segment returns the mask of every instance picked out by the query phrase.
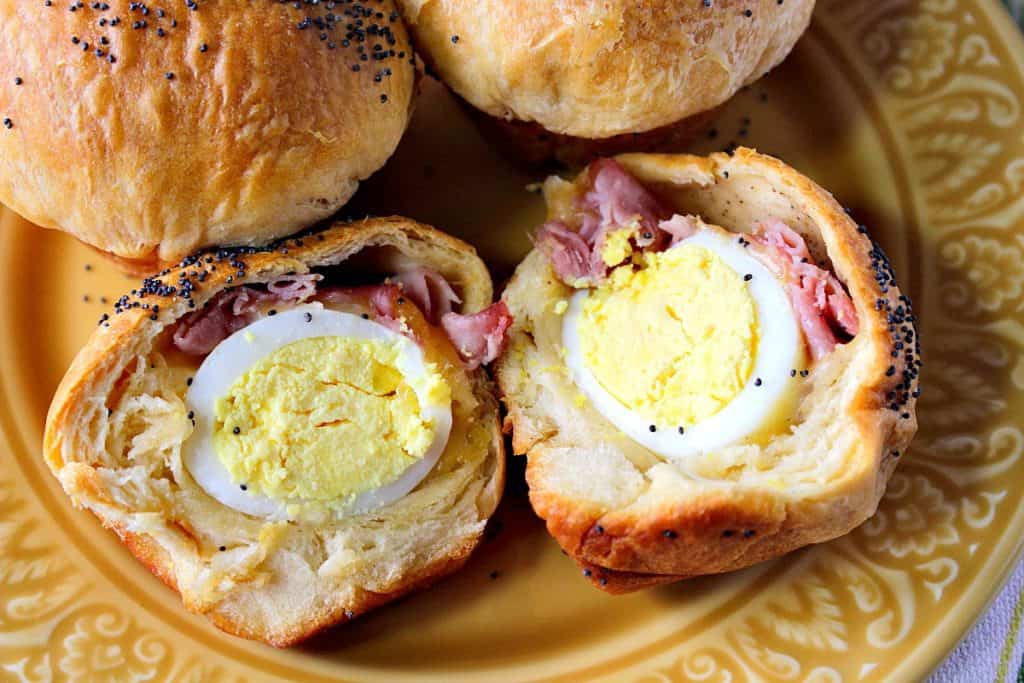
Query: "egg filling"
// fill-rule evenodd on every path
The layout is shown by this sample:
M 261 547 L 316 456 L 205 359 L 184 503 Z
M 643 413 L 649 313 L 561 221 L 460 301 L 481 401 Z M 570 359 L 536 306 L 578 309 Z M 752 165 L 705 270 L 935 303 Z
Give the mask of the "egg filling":
M 401 348 L 393 341 L 363 340 L 346 337 L 320 337 L 301 340 L 281 347 L 253 365 L 216 403 L 214 438 L 215 452 L 235 482 L 244 482 L 255 491 L 276 500 L 350 501 L 357 495 L 390 483 L 425 455 L 432 441 L 434 425 L 422 415 L 418 399 L 397 366 Z M 435 369 L 429 367 L 422 380 L 432 403 L 450 402 L 449 387 Z
M 352 313 L 326 309 L 316 302 L 263 318 L 225 338 L 203 361 L 185 397 L 195 426 L 183 450 L 185 466 L 198 485 L 219 502 L 247 514 L 277 519 L 311 519 L 365 512 L 392 503 L 413 490 L 430 472 L 446 449 L 452 426 L 452 388 L 438 364 L 427 361 L 421 345 L 379 323 Z
M 699 232 L 665 251 L 636 253 L 597 287 L 578 291 L 572 296 L 561 326 L 566 365 L 586 401 L 621 432 L 655 452 L 669 458 L 686 458 L 737 443 L 763 443 L 788 427 L 796 409 L 801 377 L 806 361 L 798 323 L 783 283 L 753 253 L 739 245 L 735 234 L 707 224 Z
M 682 245 L 678 248 L 644 254 L 641 269 L 619 268 L 614 271 L 606 284 L 594 290 L 585 300 L 577 327 L 586 366 L 599 383 L 624 406 L 657 425 L 690 425 L 712 416 L 733 400 L 749 379 L 760 341 L 754 302 L 740 275 L 706 247 Z

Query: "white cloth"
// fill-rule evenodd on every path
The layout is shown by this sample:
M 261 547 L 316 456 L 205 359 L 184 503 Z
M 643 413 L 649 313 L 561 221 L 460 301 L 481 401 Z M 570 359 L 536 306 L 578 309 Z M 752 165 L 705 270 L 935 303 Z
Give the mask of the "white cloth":
M 1024 640 L 1021 627 L 1024 605 L 1024 563 L 1020 563 L 1016 568 L 1007 584 L 1003 587 L 994 602 L 964 639 L 929 679 L 929 683 L 1024 683 L 1024 661 Z

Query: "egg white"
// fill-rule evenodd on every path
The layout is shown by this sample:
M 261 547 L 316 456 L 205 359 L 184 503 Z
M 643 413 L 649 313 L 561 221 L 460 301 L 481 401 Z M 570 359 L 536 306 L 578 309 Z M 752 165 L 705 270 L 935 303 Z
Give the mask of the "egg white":
M 345 513 L 357 514 L 387 505 L 405 496 L 423 480 L 438 461 L 447 444 L 452 425 L 451 404 L 439 405 L 428 400 L 422 379 L 427 372 L 421 348 L 408 338 L 362 316 L 326 309 L 317 302 L 262 318 L 226 338 L 203 360 L 186 395 L 186 403 L 195 421 L 194 431 L 184 445 L 183 460 L 193 479 L 207 493 L 224 505 L 250 515 L 274 519 L 289 519 L 287 507 L 306 502 L 301 500 L 278 501 L 251 490 L 244 490 L 234 481 L 216 454 L 213 441 L 216 403 L 240 377 L 261 359 L 288 344 L 311 337 L 341 337 L 398 344 L 398 369 L 414 391 L 421 407 L 420 417 L 434 425 L 433 439 L 424 456 L 411 465 L 393 483 L 361 493 L 344 509 Z
M 666 458 L 683 460 L 738 442 L 760 430 L 772 417 L 785 394 L 793 389 L 791 372 L 802 359 L 801 333 L 789 299 L 782 284 L 764 264 L 737 243 L 736 235 L 714 228 L 707 227 L 671 248 L 685 245 L 704 247 L 716 255 L 738 274 L 752 274 L 752 278 L 744 283 L 753 298 L 759 332 L 759 341 L 751 377 L 737 395 L 717 413 L 694 425 L 655 425 L 656 431 L 650 431 L 651 422 L 625 406 L 602 386 L 589 369 L 584 358 L 578 324 L 590 290 L 580 290 L 572 296 L 561 327 L 567 366 L 575 383 L 599 413 L 631 439 Z M 723 315 L 723 311 L 708 311 L 708 315 Z

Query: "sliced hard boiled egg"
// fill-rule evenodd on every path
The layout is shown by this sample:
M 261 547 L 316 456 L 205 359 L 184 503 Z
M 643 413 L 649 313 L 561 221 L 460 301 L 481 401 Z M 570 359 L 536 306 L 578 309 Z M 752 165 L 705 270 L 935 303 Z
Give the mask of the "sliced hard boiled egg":
M 436 367 L 426 361 L 421 348 L 412 340 L 362 316 L 327 309 L 312 303 L 260 319 L 223 340 L 202 362 L 185 397 L 196 427 L 183 448 L 184 464 L 197 484 L 220 503 L 247 514 L 274 519 L 292 519 L 310 514 L 342 515 L 363 512 L 392 503 L 409 493 L 427 476 L 445 450 L 452 424 L 450 388 Z
M 805 361 L 801 332 L 783 284 L 730 233 L 711 225 L 665 251 L 643 254 L 639 270 L 627 265 L 616 269 L 602 286 L 577 292 L 571 299 L 562 327 L 566 363 L 577 386 L 595 408 L 621 432 L 660 455 L 677 460 L 709 452 L 734 443 L 753 442 L 785 429 L 797 396 L 797 376 Z

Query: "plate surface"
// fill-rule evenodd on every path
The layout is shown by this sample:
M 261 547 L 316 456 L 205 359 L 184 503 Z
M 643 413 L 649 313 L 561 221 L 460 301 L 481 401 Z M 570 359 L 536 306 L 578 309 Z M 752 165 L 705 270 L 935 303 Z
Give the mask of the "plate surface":
M 530 512 L 521 481 L 522 461 L 513 458 L 510 487 L 491 533 L 465 570 L 435 587 L 290 651 L 277 651 L 221 634 L 181 608 L 177 597 L 143 569 L 90 515 L 73 510 L 37 454 L 49 398 L 71 358 L 116 296 L 133 285 L 90 251 L 65 236 L 33 227 L 0 207 L 0 615 L 0 678 L 30 681 L 531 680 L 885 681 L 918 679 L 940 662 L 989 601 L 1024 544 L 1024 457 L 1024 114 L 1024 44 L 1002 8 L 980 0 L 820 0 L 812 28 L 785 64 L 737 97 L 696 149 L 703 152 L 739 142 L 779 156 L 832 190 L 884 247 L 920 313 L 925 360 L 919 436 L 895 475 L 877 515 L 848 537 L 737 573 L 614 598 L 590 589 Z M 427 81 L 413 126 L 394 160 L 359 193 L 356 210 L 411 215 L 472 240 L 502 279 L 530 246 L 525 232 L 543 215 L 539 198 L 525 189 L 531 179 L 497 158 L 442 89 Z

